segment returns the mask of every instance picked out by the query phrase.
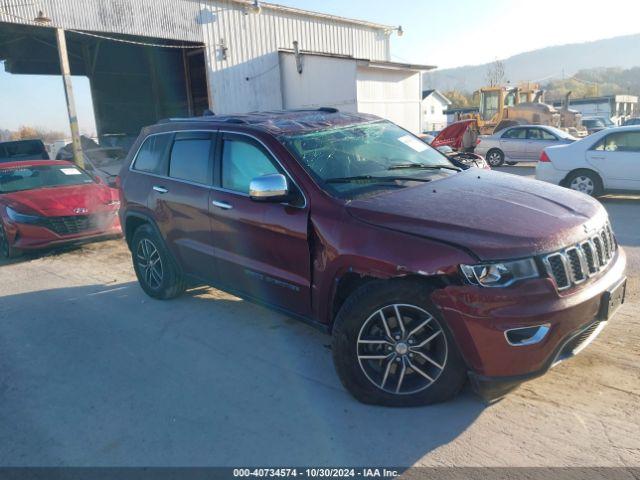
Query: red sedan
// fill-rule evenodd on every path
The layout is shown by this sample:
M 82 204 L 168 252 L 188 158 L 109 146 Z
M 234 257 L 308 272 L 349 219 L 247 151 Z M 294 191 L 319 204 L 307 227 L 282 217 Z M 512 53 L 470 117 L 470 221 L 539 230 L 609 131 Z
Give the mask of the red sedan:
M 13 257 L 25 250 L 32 250 L 57 245 L 122 234 L 117 213 L 120 205 L 118 192 L 69 162 L 44 160 L 6 163 L 0 165 L 0 256 Z

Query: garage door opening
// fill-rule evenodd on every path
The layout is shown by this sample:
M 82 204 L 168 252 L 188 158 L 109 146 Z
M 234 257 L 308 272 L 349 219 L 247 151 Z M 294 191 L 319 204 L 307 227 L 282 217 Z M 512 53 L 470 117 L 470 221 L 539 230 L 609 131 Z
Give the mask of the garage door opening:
M 203 45 L 137 36 L 66 31 L 65 35 L 71 74 L 74 78 L 73 86 L 78 88 L 77 99 L 91 103 L 78 109 L 85 115 L 93 114 L 93 122 L 86 118 L 84 133 L 90 133 L 95 124 L 94 139 L 83 138 L 83 150 L 102 147 L 119 148 L 125 153 L 143 126 L 155 123 L 161 118 L 201 115 L 209 105 Z M 42 76 L 42 85 L 51 85 L 54 80 L 58 82 L 59 93 L 53 98 L 42 98 L 40 103 L 43 110 L 52 102 L 57 105 L 64 96 L 55 29 L 5 23 L 0 23 L 0 57 L 6 73 L 18 76 L 23 75 L 38 89 L 37 82 L 33 83 L 33 75 Z M 32 125 L 41 125 L 36 108 L 30 117 Z M 30 94 L 25 81 L 25 88 L 17 88 L 23 94 Z M 57 130 L 69 132 L 68 125 L 61 125 Z M 3 116 L 10 117 L 11 112 L 4 111 Z

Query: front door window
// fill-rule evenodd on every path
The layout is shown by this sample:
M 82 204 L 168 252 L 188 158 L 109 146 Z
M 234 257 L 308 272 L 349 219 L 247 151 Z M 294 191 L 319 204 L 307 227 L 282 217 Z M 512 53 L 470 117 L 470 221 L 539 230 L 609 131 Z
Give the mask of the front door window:
M 249 187 L 251 180 L 257 177 L 268 174 L 279 173 L 276 167 L 263 151 L 253 144 L 241 140 L 231 139 L 225 139 L 223 143 L 222 168 L 222 187 L 226 189 L 246 194 L 249 194 Z

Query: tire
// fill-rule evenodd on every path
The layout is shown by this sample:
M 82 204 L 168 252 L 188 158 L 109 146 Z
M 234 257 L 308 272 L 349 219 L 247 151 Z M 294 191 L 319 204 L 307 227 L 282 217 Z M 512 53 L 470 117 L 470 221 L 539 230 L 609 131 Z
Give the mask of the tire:
M 603 184 L 599 175 L 591 170 L 577 170 L 569 175 L 564 183 L 567 188 L 584 193 L 593 197 L 599 196 L 603 194 Z
M 154 298 L 165 300 L 177 297 L 185 291 L 185 283 L 182 273 L 171 255 L 168 251 L 163 240 L 159 236 L 151 225 L 145 224 L 137 228 L 133 236 L 131 252 L 134 269 L 140 285 L 147 295 Z
M 4 226 L 0 220 L 0 258 L 9 259 L 16 258 L 21 253 L 11 245 L 5 231 Z
M 504 165 L 504 154 L 501 150 L 497 149 L 492 149 L 487 152 L 486 159 L 487 163 L 492 167 L 498 167 Z
M 430 289 L 422 282 L 403 280 L 371 281 L 356 290 L 345 302 L 338 313 L 333 328 L 332 350 L 335 367 L 342 384 L 358 400 L 363 403 L 397 407 L 426 405 L 445 401 L 455 397 L 466 381 L 466 367 L 451 333 L 435 305 L 430 300 Z M 403 321 L 404 335 L 396 319 L 396 310 Z M 380 312 L 384 315 L 386 327 L 382 320 Z
M 509 161 L 505 162 L 507 165 L 512 166 L 516 165 L 519 163 L 517 162 L 512 161 Z

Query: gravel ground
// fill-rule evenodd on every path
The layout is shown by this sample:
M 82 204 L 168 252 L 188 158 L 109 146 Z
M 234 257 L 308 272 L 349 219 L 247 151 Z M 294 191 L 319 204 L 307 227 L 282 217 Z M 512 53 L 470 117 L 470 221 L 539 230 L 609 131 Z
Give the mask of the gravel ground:
M 604 200 L 620 242 L 629 254 L 629 299 L 596 341 L 575 358 L 557 366 L 545 376 L 524 385 L 497 404 L 487 406 L 468 391 L 449 403 L 424 408 L 392 409 L 360 405 L 341 387 L 332 366 L 328 337 L 296 321 L 212 289 L 196 289 L 176 301 L 160 302 L 147 298 L 136 283 L 128 252 L 121 239 L 93 244 L 0 264 L 0 466 L 114 465 L 143 466 L 235 465 L 552 466 L 640 466 L 640 369 L 638 365 L 640 350 L 640 197 L 611 197 Z M 506 170 L 529 176 L 532 169 L 515 167 Z

